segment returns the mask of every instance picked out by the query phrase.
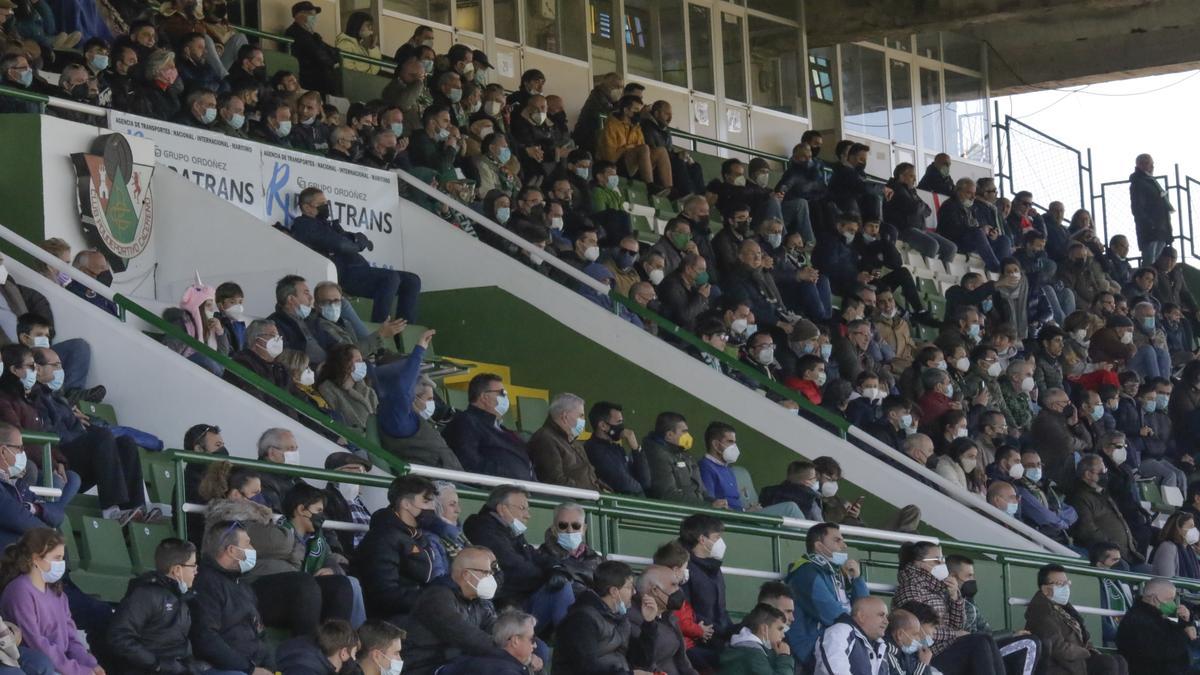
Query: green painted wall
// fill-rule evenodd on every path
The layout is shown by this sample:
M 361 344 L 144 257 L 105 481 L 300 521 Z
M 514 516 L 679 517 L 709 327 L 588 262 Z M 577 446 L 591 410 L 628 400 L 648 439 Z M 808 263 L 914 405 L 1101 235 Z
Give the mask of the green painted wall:
M 787 463 L 798 457 L 794 451 L 741 423 L 733 413 L 716 409 L 696 396 L 585 337 L 534 306 L 498 288 L 488 287 L 423 293 L 421 303 L 422 323 L 439 329 L 436 347 L 438 353 L 511 366 L 514 384 L 547 389 L 554 393 L 568 391 L 583 397 L 590 404 L 601 399 L 623 404 L 627 426 L 644 435 L 651 429 L 657 413 L 669 410 L 684 414 L 696 442 L 693 452 L 701 457 L 704 429 L 712 420 L 730 421 L 738 430 L 738 444 L 743 456 L 738 462 L 750 471 L 758 488 L 782 481 Z M 867 495 L 863 511 L 866 522 L 879 526 L 895 511 L 895 507 L 872 495 Z M 797 442 L 809 459 L 824 454 L 819 443 Z M 856 487 L 843 480 L 840 495 L 851 500 L 863 492 Z M 741 387 L 730 379 L 725 387 Z
M 21 234 L 27 239 L 37 242 L 44 239 L 44 219 L 42 157 L 40 142 L 40 116 L 24 114 L 10 114 L 0 117 L 0 147 L 4 148 L 4 161 L 0 163 L 0 223 Z M 3 249 L 10 255 L 14 254 L 14 249 L 6 245 Z M 75 195 L 62 195 L 62 199 L 73 200 Z M 23 255 L 25 261 L 32 260 Z

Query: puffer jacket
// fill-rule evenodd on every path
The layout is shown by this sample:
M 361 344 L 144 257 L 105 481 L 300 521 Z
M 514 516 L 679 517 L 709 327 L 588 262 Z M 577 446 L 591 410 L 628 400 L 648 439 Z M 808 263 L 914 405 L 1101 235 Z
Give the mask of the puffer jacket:
M 251 587 L 238 572 L 224 569 L 206 555 L 201 561 L 195 588 L 195 597 L 191 602 L 192 621 L 191 638 L 196 650 L 196 657 L 221 670 L 233 670 L 250 673 L 257 665 L 269 668 L 273 662 L 271 651 L 263 641 L 264 626 L 257 608 L 257 597 Z
M 192 622 L 188 601 L 192 598 L 190 593 L 181 593 L 175 580 L 156 571 L 146 573 L 132 580 L 126 594 L 109 623 L 107 643 L 113 654 L 121 663 L 120 672 L 135 675 L 155 673 L 190 673 L 191 649 L 189 638 Z
M 274 516 L 270 509 L 257 503 L 245 500 L 218 499 L 209 503 L 205 516 L 205 531 L 214 524 L 225 521 L 236 521 L 242 524 L 250 538 L 253 547 L 257 552 L 257 564 L 246 576 L 246 580 L 252 582 L 265 576 L 280 573 L 300 571 L 305 558 L 305 546 L 298 541 L 292 531 L 274 522 Z
M 560 567 L 555 559 L 539 551 L 528 543 L 524 535 L 517 535 L 499 519 L 494 510 L 485 509 L 468 517 L 464 524 L 463 532 L 472 543 L 490 548 L 504 576 L 495 600 L 502 605 L 513 598 L 522 602 L 546 582 L 552 570 Z
M 467 599 L 454 581 L 447 577 L 439 577 L 420 591 L 412 613 L 400 625 L 408 632 L 404 644 L 405 673 L 409 675 L 430 675 L 440 666 L 459 656 L 499 656 L 507 654 L 494 645 L 490 633 L 497 614 L 491 600 Z
M 558 561 L 561 566 L 569 573 L 574 584 L 577 595 L 591 586 L 595 572 L 600 563 L 604 561 L 604 556 L 585 544 L 575 551 L 568 551 L 557 540 L 557 532 L 553 526 L 546 529 L 543 543 L 539 548 L 540 552 Z
M 618 614 L 611 610 L 595 592 L 588 590 L 578 598 L 556 630 L 557 643 L 553 655 L 552 672 L 576 675 L 630 675 L 634 669 L 629 660 L 631 653 L 652 654 L 654 638 L 659 624 L 652 623 L 635 626 L 627 616 Z
M 430 535 L 422 530 L 408 527 L 391 508 L 382 508 L 372 515 L 368 533 L 357 550 L 353 565 L 354 575 L 362 580 L 364 598 L 370 615 L 386 618 L 399 614 L 406 614 L 412 610 L 422 587 L 432 580 L 434 561 Z

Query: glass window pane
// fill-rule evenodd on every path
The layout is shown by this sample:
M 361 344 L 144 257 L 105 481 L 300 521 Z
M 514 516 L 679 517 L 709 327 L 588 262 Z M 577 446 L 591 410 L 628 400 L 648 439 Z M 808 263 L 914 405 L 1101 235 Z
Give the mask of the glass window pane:
M 909 64 L 901 61 L 890 60 L 892 131 L 892 139 L 899 143 L 911 144 L 915 142 L 913 123 L 913 99 L 912 94 L 911 71 Z
M 746 87 L 743 29 L 743 18 L 726 12 L 722 12 L 721 30 L 725 81 L 725 97 L 734 100 L 744 102 L 748 101 Z
M 687 86 L 686 46 L 683 31 L 679 29 L 683 24 L 683 0 L 625 0 L 624 32 L 626 43 L 626 71 L 632 74 L 683 87 Z M 593 72 L 604 72 L 599 68 L 593 68 Z M 593 62 L 596 58 L 595 46 L 593 52 Z
M 945 70 L 946 98 L 943 116 L 947 146 L 944 150 L 954 157 L 961 157 L 982 162 L 990 161 L 990 130 L 988 125 L 987 108 L 982 81 L 978 78 Z
M 801 29 L 750 15 L 748 19 L 749 37 L 752 48 L 750 57 L 751 62 L 752 104 L 796 115 L 805 115 L 804 77 L 800 33 Z
M 891 48 L 906 52 L 911 52 L 912 48 L 912 39 L 910 34 L 904 34 L 885 38 L 884 44 Z
M 384 0 L 383 8 L 411 16 L 443 24 L 451 24 L 450 0 Z
M 832 78 L 832 64 L 834 57 L 834 51 L 832 47 L 813 48 L 809 52 L 809 61 L 811 90 L 810 94 L 814 101 L 825 103 L 834 103 L 834 88 Z
M 981 42 L 968 37 L 952 33 L 942 33 L 943 53 L 944 61 L 951 64 L 974 70 L 982 70 Z
M 692 78 L 692 88 L 698 91 L 711 94 L 715 93 L 712 52 L 713 48 L 711 32 L 711 14 L 709 8 L 688 4 L 688 18 L 690 38 L 690 55 Z
M 478 33 L 483 33 L 482 10 L 482 0 L 457 0 L 455 16 L 455 26 L 462 30 Z
M 496 36 L 497 38 L 513 42 L 520 42 L 519 27 L 518 0 L 493 0 Z
M 939 33 L 932 33 L 918 34 L 916 37 L 917 54 L 929 58 L 940 60 Z
M 796 21 L 800 21 L 799 0 L 748 0 L 748 8 L 758 10 L 766 13 Z M 751 44 L 755 44 L 752 40 Z
M 851 44 L 842 46 L 841 78 L 844 112 L 844 125 L 848 131 L 883 138 L 888 138 L 888 106 L 883 53 L 874 49 Z
M 617 62 L 619 25 L 614 0 L 590 0 L 589 9 L 589 30 L 592 47 L 592 56 L 593 72 L 599 74 L 617 71 Z
M 583 60 L 587 60 L 587 45 L 583 31 L 586 24 L 586 10 L 584 0 L 526 0 L 526 44 L 535 48 L 573 58 Z
M 942 138 L 941 113 L 941 95 L 940 72 L 923 68 L 919 71 L 921 106 L 920 105 L 922 134 L 921 145 L 925 150 L 939 152 L 943 151 Z

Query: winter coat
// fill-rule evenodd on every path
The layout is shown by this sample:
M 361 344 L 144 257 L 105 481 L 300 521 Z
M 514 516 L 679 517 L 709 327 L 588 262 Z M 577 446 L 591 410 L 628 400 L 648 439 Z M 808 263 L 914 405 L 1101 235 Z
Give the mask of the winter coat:
M 634 651 L 643 654 L 652 652 L 654 636 L 659 624 L 653 623 L 634 626 L 627 616 L 618 614 L 609 608 L 594 591 L 586 590 L 577 600 L 556 628 L 556 645 L 553 655 L 552 672 L 576 675 L 630 675 L 633 670 L 629 658 Z
M 464 524 L 463 532 L 473 544 L 489 548 L 495 556 L 500 569 L 504 576 L 495 599 L 498 604 L 504 605 L 509 600 L 522 601 L 543 586 L 552 570 L 560 567 L 555 559 L 539 551 L 526 541 L 525 535 L 514 534 L 511 528 L 503 523 L 494 511 L 485 509 L 468 517 Z
M 934 644 L 931 648 L 935 656 L 941 653 L 956 637 L 957 632 L 965 629 L 966 620 L 965 601 L 960 595 L 957 599 L 952 599 L 946 586 L 927 571 L 913 564 L 902 566 L 898 574 L 898 582 L 893 599 L 893 606 L 898 606 L 910 601 L 916 601 L 927 605 L 938 614 L 940 621 L 934 631 Z
M 591 464 L 594 468 L 598 479 L 617 493 L 642 497 L 651 484 L 651 474 L 645 451 L 641 449 L 627 453 L 620 444 L 601 439 L 594 435 L 584 443 L 584 449 Z
M 1137 169 L 1129 176 L 1130 206 L 1135 222 L 1137 238 L 1140 246 L 1152 241 L 1169 241 L 1172 235 L 1171 224 L 1172 209 L 1167 194 L 1155 177 Z
M 865 580 L 861 575 L 852 580 L 848 579 L 841 570 L 821 557 L 802 557 L 790 565 L 785 581 L 791 589 L 795 600 L 795 620 L 785 636 L 793 654 L 803 655 L 802 662 L 810 662 L 822 630 L 837 622 L 840 617 L 848 612 L 854 600 L 870 595 Z
M 1074 291 L 1079 307 L 1089 307 L 1100 293 L 1110 291 L 1112 282 L 1105 274 L 1099 263 L 1089 257 L 1081 266 L 1069 260 L 1058 267 L 1057 278 Z
M 894 354 L 890 362 L 892 373 L 900 373 L 912 365 L 918 347 L 913 337 L 909 322 L 898 314 L 890 319 L 882 316 L 877 312 L 873 319 L 874 330 L 880 340 L 890 346 Z
M 689 453 L 678 446 L 669 443 L 659 436 L 647 436 L 641 443 L 650 467 L 651 484 L 647 494 L 653 498 L 683 503 L 701 505 L 708 504 L 713 501 L 704 489 L 697 462 Z
M 181 593 L 176 580 L 155 571 L 146 573 L 132 580 L 128 590 L 108 625 L 107 643 L 112 653 L 121 663 L 121 672 L 136 675 L 155 673 L 186 673 L 192 656 L 189 638 L 192 622 L 188 601 L 192 598 L 190 593 Z
M 917 189 L 933 192 L 948 197 L 955 194 L 954 185 L 954 180 L 948 174 L 943 174 L 937 165 L 930 163 L 921 179 L 917 185 Z
M 330 380 L 323 380 L 317 388 L 331 409 L 338 413 L 346 425 L 362 434 L 367 434 L 379 405 L 379 399 L 374 389 L 365 380 L 356 382 L 348 389 Z
M 497 616 L 492 600 L 466 599 L 457 584 L 448 577 L 440 577 L 421 589 L 412 612 L 400 625 L 407 631 L 404 647 L 405 673 L 411 675 L 431 675 L 440 666 L 461 655 L 499 657 L 507 654 L 493 644 L 491 630 Z
M 688 330 L 694 330 L 695 324 L 699 316 L 709 308 L 709 299 L 700 294 L 698 288 L 691 285 L 683 277 L 681 267 L 668 274 L 658 288 L 658 293 L 663 317 L 668 319 L 682 328 Z
M 1184 675 L 1194 672 L 1191 668 L 1190 647 L 1191 642 L 1184 630 L 1186 624 L 1166 618 L 1158 608 L 1139 599 L 1126 613 L 1117 626 L 1116 643 L 1119 652 L 1127 661 L 1130 675 Z
M 205 513 L 205 532 L 214 524 L 229 521 L 241 522 L 257 552 L 257 562 L 254 568 L 246 574 L 246 579 L 252 582 L 267 575 L 300 571 L 305 561 L 305 547 L 295 536 L 291 529 L 276 523 L 273 513 L 267 507 L 245 500 L 217 499 L 210 502 Z
M 964 238 L 968 231 L 979 228 L 979 224 L 975 219 L 973 214 L 958 198 L 946 200 L 938 210 L 937 219 L 937 233 L 961 246 L 965 243 Z
M 280 671 L 289 675 L 336 675 L 337 671 L 333 667 L 312 636 L 299 636 L 287 640 L 278 647 L 276 653 L 277 665 Z
M 470 406 L 455 415 L 443 431 L 443 437 L 460 461 L 466 471 L 521 480 L 537 481 L 526 445 L 517 434 L 503 427 L 491 413 L 475 406 Z
M 531 457 L 539 480 L 545 483 L 590 490 L 607 490 L 606 486 L 601 483 L 581 443 L 577 440 L 571 439 L 553 419 L 547 417 L 546 421 L 530 438 L 528 442 Z
M 688 659 L 686 652 L 686 645 L 678 617 L 670 612 L 663 612 L 648 629 L 640 611 L 641 601 L 640 596 L 635 596 L 631 604 L 638 610 L 628 612 L 629 619 L 639 631 L 653 631 L 653 637 L 649 640 L 642 640 L 634 644 L 631 653 L 631 661 L 637 666 L 656 673 L 668 675 L 699 675 Z
M 731 631 L 733 624 L 726 607 L 726 590 L 725 579 L 721 569 L 722 561 L 714 558 L 700 558 L 692 556 L 688 563 L 689 579 L 683 586 L 685 597 L 692 607 L 696 621 L 708 624 L 714 628 L 714 639 L 723 640 Z
M 1141 561 L 1142 559 L 1129 527 L 1114 501 L 1106 490 L 1094 488 L 1081 482 L 1076 484 L 1075 489 L 1068 497 L 1068 501 L 1077 511 L 1078 519 L 1070 532 L 1076 544 L 1082 547 L 1089 547 L 1096 543 L 1111 542 L 1120 548 L 1123 560 Z
M 195 585 L 195 594 L 190 604 L 192 619 L 191 638 L 196 658 L 206 662 L 216 669 L 250 672 L 258 665 L 270 670 L 273 663 L 271 651 L 263 641 L 264 626 L 257 608 L 257 596 L 239 572 L 224 569 L 211 558 L 203 556 Z
M 604 556 L 584 543 L 577 550 L 569 551 L 562 546 L 557 539 L 558 531 L 552 526 L 545 531 L 543 543 L 539 548 L 539 552 L 556 561 L 570 576 L 578 596 L 585 588 L 590 588 L 597 568 L 604 560 Z
M 368 532 L 356 551 L 352 570 L 361 581 L 369 615 L 384 618 L 411 612 L 422 587 L 431 581 L 434 563 L 430 534 L 418 528 L 411 528 L 400 520 L 395 511 L 390 508 L 382 508 L 372 515 Z
M 1078 436 L 1074 435 L 1063 414 L 1044 407 L 1034 419 L 1030 429 L 1034 446 L 1040 451 L 1047 476 L 1063 484 L 1069 483 L 1073 477 L 1074 469 L 1073 452 L 1086 452 L 1089 448 Z
M 1039 591 L 1031 600 L 1025 612 L 1026 629 L 1042 640 L 1045 675 L 1085 675 L 1089 672 L 1087 661 L 1093 654 L 1089 640 L 1089 634 L 1080 615 L 1071 605 L 1057 605 Z
M 605 121 L 600 135 L 595 144 L 596 149 L 595 158 L 620 163 L 624 154 L 628 150 L 645 144 L 645 139 L 641 127 L 636 124 L 622 119 L 616 115 L 610 114 Z

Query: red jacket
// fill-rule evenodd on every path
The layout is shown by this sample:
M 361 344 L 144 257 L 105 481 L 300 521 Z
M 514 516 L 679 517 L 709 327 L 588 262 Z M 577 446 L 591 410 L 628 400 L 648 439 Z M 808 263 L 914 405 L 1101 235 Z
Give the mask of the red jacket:
M 703 637 L 704 632 L 696 620 L 693 608 L 689 601 L 685 601 L 681 608 L 673 613 L 678 620 L 683 635 L 686 649 L 692 649 Z
M 37 410 L 23 397 L 18 397 L 6 392 L 0 392 L 0 420 L 13 425 L 24 431 L 43 431 L 43 425 Z M 28 459 L 42 470 L 42 446 L 38 444 L 28 444 L 23 447 Z M 65 463 L 65 458 L 55 445 L 54 450 L 54 461 Z
M 951 409 L 952 399 L 939 392 L 931 390 L 922 395 L 918 401 L 922 424 L 928 428 L 935 424 L 938 419 L 946 412 Z
M 820 405 L 822 400 L 822 396 L 820 388 L 814 382 L 794 376 L 789 376 L 784 380 L 784 384 L 790 388 L 803 394 L 815 405 Z

